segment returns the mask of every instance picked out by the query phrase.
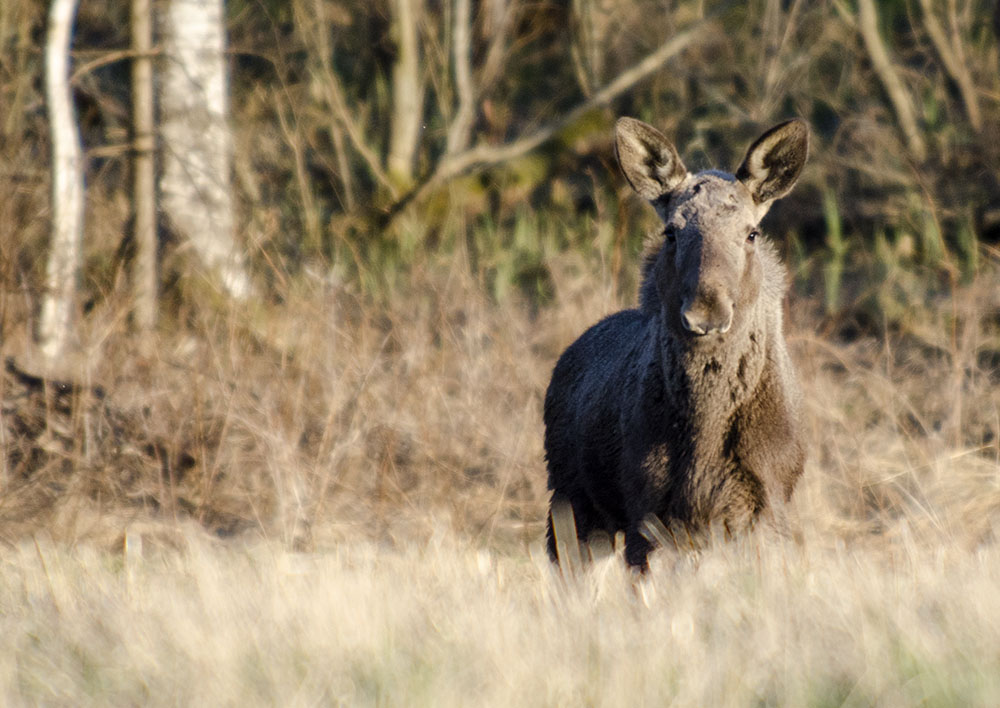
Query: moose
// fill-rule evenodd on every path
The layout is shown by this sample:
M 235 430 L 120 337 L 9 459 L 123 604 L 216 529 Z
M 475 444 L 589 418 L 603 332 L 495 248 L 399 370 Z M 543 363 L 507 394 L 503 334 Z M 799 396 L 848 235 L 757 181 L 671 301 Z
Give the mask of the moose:
M 630 117 L 617 120 L 615 140 L 618 162 L 633 191 L 652 204 L 664 227 L 643 256 L 638 307 L 614 313 L 586 330 L 558 359 L 544 400 L 545 448 L 551 497 L 547 530 L 548 552 L 553 561 L 559 560 L 552 514 L 560 508 L 571 508 L 580 542 L 596 531 L 624 532 L 626 563 L 645 572 L 652 545 L 643 530 L 650 514 L 668 526 L 696 534 L 719 526 L 735 535 L 763 525 L 786 537 L 790 533 L 787 506 L 807 456 L 801 424 L 801 393 L 783 335 L 783 304 L 788 277 L 774 246 L 760 233 L 759 223 L 774 202 L 792 190 L 807 159 L 809 134 L 806 122 L 796 118 L 771 127 L 752 144 L 734 175 L 716 169 L 689 174 L 673 144 L 654 127 Z

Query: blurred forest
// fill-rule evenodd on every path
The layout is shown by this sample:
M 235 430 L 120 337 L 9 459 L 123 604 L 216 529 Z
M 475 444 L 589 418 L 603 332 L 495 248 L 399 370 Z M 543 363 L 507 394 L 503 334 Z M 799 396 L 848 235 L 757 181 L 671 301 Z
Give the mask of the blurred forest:
M 837 270 L 862 255 L 965 274 L 975 269 L 978 244 L 1000 241 L 1000 69 L 997 46 L 998 16 L 992 0 L 795 1 L 773 0 L 733 3 L 574 0 L 569 2 L 387 0 L 379 2 L 233 0 L 227 4 L 239 232 L 258 278 L 274 296 L 306 270 L 379 291 L 427 252 L 468 247 L 475 275 L 497 295 L 516 285 L 534 298 L 546 296 L 545 252 L 610 250 L 623 240 L 629 262 L 643 236 L 644 207 L 627 201 L 613 156 L 611 127 L 616 116 L 633 114 L 673 137 L 691 168 L 736 165 L 749 140 L 770 123 L 798 114 L 813 126 L 813 150 L 804 184 L 769 218 L 769 231 L 803 262 L 805 280 L 837 279 Z M 82 0 L 74 34 L 73 84 L 86 158 L 87 208 L 85 302 L 93 304 L 112 295 L 129 228 L 129 14 L 125 3 Z M 6 293 L 37 293 L 48 230 L 48 135 L 42 90 L 45 1 L 11 0 L 0 11 L 0 55 L 3 272 Z M 826 283 L 830 312 L 841 306 L 837 282 Z M 639 65 L 668 44 L 666 57 L 649 68 Z M 170 285 L 172 260 L 164 253 L 164 280 Z M 874 22 L 875 37 L 865 34 L 864 22 Z
M 628 190 L 614 160 L 613 123 L 622 114 L 649 121 L 673 139 L 689 168 L 735 168 L 751 140 L 776 121 L 801 115 L 812 129 L 811 157 L 798 188 L 767 215 L 765 230 L 781 247 L 793 277 L 793 325 L 846 344 L 861 337 L 910 337 L 932 351 L 955 351 L 957 314 L 939 313 L 959 288 L 975 283 L 1000 243 L 1000 5 L 992 0 L 753 0 L 743 3 L 696 0 L 373 0 L 229 0 L 226 5 L 237 237 L 256 288 L 252 302 L 236 304 L 202 278 L 184 237 L 159 229 L 159 352 L 138 354 L 130 336 L 132 234 L 129 4 L 81 0 L 73 36 L 71 78 L 85 158 L 86 201 L 77 344 L 85 362 L 60 389 L 11 364 L 6 375 L 4 476 L 3 519 L 20 522 L 74 489 L 90 500 L 126 498 L 141 506 L 183 513 L 221 530 L 279 515 L 287 527 L 313 523 L 337 487 L 349 498 L 414 500 L 433 469 L 434 490 L 488 489 L 480 512 L 467 512 L 476 528 L 494 530 L 498 518 L 540 519 L 544 493 L 538 437 L 499 439 L 486 430 L 498 414 L 538 428 L 537 406 L 555 356 L 598 311 L 561 316 L 588 291 L 600 291 L 604 308 L 635 301 L 638 254 L 655 217 Z M 5 356 L 28 353 L 44 281 L 50 230 L 51 143 L 43 89 L 47 1 L 3 0 L 0 9 L 0 341 Z M 80 489 L 62 479 L 83 460 L 90 476 Z M 983 366 L 1000 360 L 1000 343 L 972 353 Z M 247 502 L 257 482 L 271 490 L 266 501 Z M 501 366 L 478 356 L 503 347 Z M 69 417 L 61 433 L 51 420 L 60 410 Z

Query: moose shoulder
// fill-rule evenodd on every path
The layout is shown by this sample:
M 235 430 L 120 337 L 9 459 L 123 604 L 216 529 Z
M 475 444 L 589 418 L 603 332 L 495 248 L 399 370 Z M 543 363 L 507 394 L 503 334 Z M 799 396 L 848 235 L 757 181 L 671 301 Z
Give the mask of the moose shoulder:
M 772 203 L 792 190 L 808 154 L 808 128 L 801 119 L 776 125 L 754 142 L 734 175 L 714 170 L 690 174 L 670 141 L 650 125 L 624 117 L 615 125 L 618 163 L 633 189 L 652 204 L 664 224 L 661 242 L 645 256 L 639 308 L 613 314 L 589 329 L 562 354 L 554 370 L 544 403 L 545 443 L 551 501 L 547 532 L 549 555 L 557 557 L 551 510 L 563 504 L 571 507 L 581 541 L 597 530 L 624 531 L 627 563 L 645 570 L 650 544 L 639 530 L 647 514 L 696 531 L 718 522 L 735 534 L 763 522 L 784 533 L 786 526 L 785 506 L 803 469 L 805 451 L 800 424 L 800 392 L 782 332 L 782 302 L 787 286 L 786 272 L 772 246 L 757 228 Z

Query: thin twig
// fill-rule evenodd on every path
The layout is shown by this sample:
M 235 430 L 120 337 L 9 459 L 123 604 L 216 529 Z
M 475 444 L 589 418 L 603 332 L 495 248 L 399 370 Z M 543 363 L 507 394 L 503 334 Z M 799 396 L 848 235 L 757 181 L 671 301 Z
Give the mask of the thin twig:
M 131 49 L 111 51 L 102 54 L 98 57 L 80 65 L 76 69 L 71 75 L 69 81 L 70 85 L 74 86 L 85 76 L 100 68 L 120 61 L 138 58 L 154 58 L 162 54 L 162 48 L 153 48 L 147 51 Z
M 482 66 L 478 82 L 480 87 L 487 87 L 492 85 L 504 66 L 504 62 L 507 36 L 516 14 L 517 4 L 516 0 L 496 0 L 497 3 L 503 3 L 499 13 L 499 17 L 493 30 L 493 35 Z
M 334 147 L 335 157 L 338 165 L 337 171 L 344 190 L 343 203 L 347 213 L 353 213 L 355 209 L 354 186 L 347 153 L 345 147 L 344 130 L 337 119 L 329 120 L 329 131 Z M 314 40 L 318 49 L 319 61 L 323 77 L 327 77 L 332 70 L 333 47 L 330 40 L 331 34 L 331 23 L 328 15 L 324 10 L 323 0 L 313 0 L 313 8 L 319 20 Z
M 976 88 L 966 62 L 959 32 L 954 0 L 949 0 L 948 5 L 949 24 L 951 31 L 950 41 L 933 11 L 931 0 L 920 0 L 924 25 L 946 71 L 958 87 L 970 122 L 974 130 L 978 132 L 982 126 L 982 119 L 979 109 Z
M 292 111 L 290 107 L 286 109 L 279 104 L 275 112 L 287 144 L 292 150 L 293 162 L 303 210 L 306 229 L 309 239 L 315 244 L 319 245 L 322 241 L 322 228 L 320 222 L 318 209 L 316 208 L 315 199 L 308 176 L 305 157 L 300 136 L 298 130 L 292 126 L 286 114 L 286 110 Z
M 530 134 L 500 146 L 480 144 L 454 156 L 444 158 L 431 174 L 391 207 L 387 215 L 390 220 L 408 207 L 412 203 L 420 201 L 427 193 L 440 184 L 472 169 L 503 163 L 526 154 L 548 140 L 591 110 L 605 105 L 659 69 L 663 64 L 686 48 L 706 30 L 711 21 L 703 20 L 693 27 L 674 36 L 637 64 L 622 73 L 579 105 L 554 121 Z
M 858 0 L 858 28 L 868 52 L 873 68 L 881 81 L 892 104 L 901 128 L 905 136 L 910 154 L 918 162 L 923 162 L 926 156 L 926 146 L 919 129 L 909 95 L 894 68 L 879 33 L 876 10 L 873 0 Z
M 352 145 L 367 166 L 369 171 L 379 184 L 386 189 L 393 199 L 397 198 L 398 193 L 394 184 L 382 168 L 380 158 L 367 143 L 363 130 L 348 107 L 339 78 L 332 66 L 332 51 L 322 51 L 323 38 L 316 38 L 322 49 L 318 52 L 321 58 L 319 65 L 323 80 L 317 82 L 321 87 L 324 99 Z M 305 16 L 299 20 L 304 27 L 308 27 L 312 21 Z M 306 10 L 296 5 L 298 12 L 306 13 Z M 289 105 L 294 105 L 289 95 Z M 288 97 L 287 86 L 285 92 Z

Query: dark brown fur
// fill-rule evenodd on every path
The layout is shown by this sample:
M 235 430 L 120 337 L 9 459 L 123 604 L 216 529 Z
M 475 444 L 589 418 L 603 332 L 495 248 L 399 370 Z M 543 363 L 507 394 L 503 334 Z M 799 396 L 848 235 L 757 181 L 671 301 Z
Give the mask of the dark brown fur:
M 697 531 L 717 522 L 733 533 L 749 529 L 762 520 L 780 532 L 786 530 L 785 506 L 803 469 L 805 448 L 800 427 L 800 393 L 782 334 L 782 306 L 787 276 L 772 246 L 757 233 L 757 225 L 773 201 L 791 190 L 806 159 L 808 140 L 805 123 L 791 120 L 768 131 L 752 145 L 736 176 L 716 171 L 688 174 L 671 143 L 650 125 L 624 118 L 617 125 L 618 160 L 632 187 L 655 207 L 665 224 L 662 241 L 644 255 L 639 309 L 622 311 L 594 325 L 566 350 L 555 367 L 545 402 L 545 443 L 553 505 L 570 504 L 581 541 L 597 530 L 625 533 L 627 561 L 645 569 L 650 544 L 641 532 L 642 521 L 652 514 L 668 525 Z M 550 512 L 548 538 L 550 555 L 557 556 Z

